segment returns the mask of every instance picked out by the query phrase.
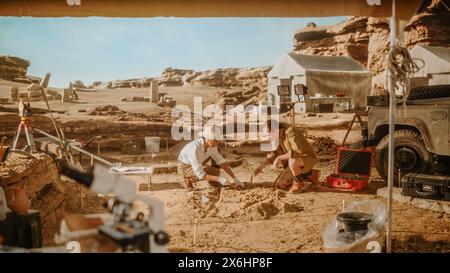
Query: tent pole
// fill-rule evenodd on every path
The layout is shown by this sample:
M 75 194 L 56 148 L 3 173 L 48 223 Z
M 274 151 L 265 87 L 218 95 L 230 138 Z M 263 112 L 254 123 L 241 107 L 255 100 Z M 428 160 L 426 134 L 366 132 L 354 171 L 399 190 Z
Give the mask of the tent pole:
M 392 201 L 394 178 L 394 143 L 395 121 L 395 110 L 396 106 L 395 97 L 395 81 L 392 74 L 389 69 L 388 70 L 388 90 L 390 95 L 389 104 L 389 136 L 388 159 L 388 212 L 387 243 L 386 247 L 387 253 L 391 253 L 392 249 L 392 209 Z M 390 20 L 390 45 L 391 53 L 395 45 L 396 31 L 396 11 L 395 0 L 392 0 L 392 14 Z M 390 65 L 388 61 L 388 68 Z

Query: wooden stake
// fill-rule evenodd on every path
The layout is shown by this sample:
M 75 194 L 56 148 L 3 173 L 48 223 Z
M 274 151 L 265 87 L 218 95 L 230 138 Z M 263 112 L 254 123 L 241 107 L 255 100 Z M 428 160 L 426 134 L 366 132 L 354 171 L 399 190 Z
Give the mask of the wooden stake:
M 400 189 L 401 186 L 401 169 L 398 169 L 398 185 Z
M 345 212 L 345 204 L 346 206 L 345 200 L 342 200 L 342 212 Z
M 101 144 L 97 143 L 97 155 L 100 155 L 100 145 Z
M 251 175 L 250 183 L 252 184 L 253 182 L 253 177 L 255 176 Z
M 197 240 L 198 220 L 196 217 L 194 220 L 194 231 L 193 240 L 193 244 L 196 245 Z

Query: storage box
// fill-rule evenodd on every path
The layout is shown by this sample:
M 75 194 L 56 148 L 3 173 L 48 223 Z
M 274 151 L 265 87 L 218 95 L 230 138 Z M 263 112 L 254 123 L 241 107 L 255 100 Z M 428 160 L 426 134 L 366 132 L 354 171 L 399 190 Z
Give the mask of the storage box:
M 372 156 L 372 150 L 368 148 L 362 149 L 349 149 L 346 147 L 338 148 L 337 159 L 337 168 L 336 173 L 332 174 L 327 177 L 327 183 L 329 187 L 351 190 L 361 190 L 367 186 L 370 177 Z
M 450 176 L 444 176 L 421 174 L 409 173 L 402 177 L 402 195 L 420 198 L 438 200 L 450 200 Z

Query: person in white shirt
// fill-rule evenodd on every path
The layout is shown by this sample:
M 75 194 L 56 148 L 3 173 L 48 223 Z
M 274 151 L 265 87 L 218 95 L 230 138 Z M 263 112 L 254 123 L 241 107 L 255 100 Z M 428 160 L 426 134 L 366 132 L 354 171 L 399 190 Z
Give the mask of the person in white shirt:
M 216 186 L 227 186 L 232 184 L 227 177 L 220 174 L 220 169 L 218 168 L 204 165 L 210 158 L 222 169 L 233 178 L 234 186 L 243 187 L 244 185 L 235 175 L 223 157 L 219 152 L 217 146 L 219 142 L 220 136 L 214 129 L 213 127 L 206 127 L 201 135 L 202 137 L 194 140 L 187 144 L 181 151 L 179 155 L 177 169 L 178 173 L 181 177 L 182 186 L 188 190 L 192 190 L 195 182 L 202 180 L 208 180 L 211 185 Z

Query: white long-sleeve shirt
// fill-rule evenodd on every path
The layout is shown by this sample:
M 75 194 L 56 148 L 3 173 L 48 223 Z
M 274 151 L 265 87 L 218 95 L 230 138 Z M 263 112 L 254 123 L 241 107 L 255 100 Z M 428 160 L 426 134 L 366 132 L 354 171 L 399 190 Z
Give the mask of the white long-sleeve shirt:
M 199 179 L 203 179 L 206 174 L 203 168 L 204 168 L 202 164 L 209 156 L 219 165 L 225 163 L 225 160 L 219 152 L 217 147 L 210 147 L 205 151 L 205 145 L 204 138 L 200 138 L 195 140 L 194 140 L 187 144 L 181 151 L 178 158 L 179 161 L 189 165 L 191 165 L 194 173 Z

